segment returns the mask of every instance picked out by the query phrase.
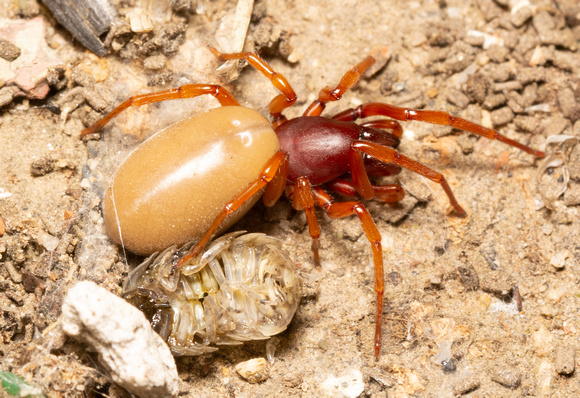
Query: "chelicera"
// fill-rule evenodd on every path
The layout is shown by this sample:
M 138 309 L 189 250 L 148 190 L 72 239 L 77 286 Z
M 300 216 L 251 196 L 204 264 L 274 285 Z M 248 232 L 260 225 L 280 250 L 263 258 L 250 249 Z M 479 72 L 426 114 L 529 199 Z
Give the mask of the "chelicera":
M 335 88 L 325 87 L 301 116 L 289 120 L 281 113 L 297 101 L 296 94 L 285 77 L 275 71 L 254 52 L 224 54 L 213 48 L 209 49 L 221 60 L 244 59 L 270 80 L 282 93 L 270 101 L 271 126 L 256 112 L 242 107 L 228 91 L 219 85 L 190 84 L 174 89 L 131 97 L 95 124 L 82 132 L 82 136 L 98 131 L 111 119 L 128 107 L 174 99 L 189 98 L 207 94 L 216 98 L 222 107 L 180 122 L 158 133 L 139 147 L 118 170 L 105 198 L 104 213 L 108 231 L 115 241 L 140 254 L 148 254 L 173 244 L 182 244 L 193 239 L 198 241 L 187 255 L 176 261 L 176 268 L 198 255 L 214 234 L 228 226 L 245 212 L 263 191 L 262 200 L 266 206 L 273 206 L 285 191 L 295 209 L 305 211 L 312 243 L 314 263 L 319 266 L 319 240 L 320 232 L 314 206 L 322 208 L 331 219 L 357 215 L 372 249 L 375 278 L 376 304 L 374 354 L 377 359 L 380 353 L 384 284 L 381 233 L 360 199 L 398 202 L 405 196 L 400 185 L 373 185 L 369 178 L 395 175 L 404 167 L 441 185 L 457 215 L 462 216 L 466 214 L 455 198 L 443 175 L 396 151 L 403 130 L 398 121 L 416 120 L 439 125 L 447 125 L 508 144 L 539 158 L 546 154 L 512 140 L 493 130 L 441 111 L 407 109 L 383 103 L 364 103 L 355 109 L 349 109 L 328 118 L 320 116 L 328 102 L 339 100 L 359 79 L 376 60 L 369 56 L 345 74 Z M 261 158 L 257 164 L 249 167 L 251 178 L 233 184 L 234 192 L 218 199 L 200 199 L 195 196 L 200 186 L 183 187 L 186 179 L 202 178 L 201 190 L 220 191 L 229 187 L 230 183 L 220 183 L 216 176 L 222 173 L 241 173 L 247 169 L 238 165 L 236 170 L 225 170 L 227 163 L 204 174 L 211 156 L 183 148 L 185 139 L 198 140 L 200 136 L 211 136 L 213 129 L 239 141 L 255 141 L 261 135 L 270 143 L 261 149 L 230 151 L 231 158 Z M 355 199 L 336 203 L 328 190 Z M 195 224 L 185 213 L 200 213 L 207 218 Z M 389 118 L 356 123 L 354 121 L 380 115 Z M 178 215 L 164 212 L 179 207 Z M 206 204 L 214 205 L 212 210 L 197 206 Z M 173 153 L 179 153 L 180 159 L 173 160 Z M 260 135 L 248 137 L 255 131 L 260 131 Z M 157 168 L 164 164 L 166 168 L 158 172 Z

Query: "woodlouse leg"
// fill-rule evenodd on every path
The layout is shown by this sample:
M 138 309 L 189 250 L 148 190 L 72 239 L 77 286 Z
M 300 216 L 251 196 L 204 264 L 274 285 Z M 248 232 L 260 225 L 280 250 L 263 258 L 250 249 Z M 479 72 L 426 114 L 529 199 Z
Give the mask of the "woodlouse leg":
M 375 196 L 372 198 L 388 203 L 393 203 L 401 201 L 405 195 L 405 191 L 400 185 L 394 184 L 389 184 L 387 185 L 371 185 Z M 354 184 L 350 181 L 349 181 L 338 178 L 324 185 L 329 188 L 329 189 L 341 195 L 353 198 L 357 198 L 358 193 Z
M 294 185 L 294 189 L 289 192 L 291 192 L 293 207 L 297 210 L 304 210 L 306 215 L 309 229 L 309 232 L 312 239 L 312 248 L 315 266 L 320 269 L 319 246 L 320 228 L 317 220 L 314 206 L 315 204 L 311 186 L 307 178 L 308 177 L 298 177 Z
M 282 111 L 296 102 L 297 97 L 293 89 L 290 84 L 284 76 L 274 71 L 257 53 L 247 52 L 225 54 L 218 51 L 215 47 L 209 46 L 210 51 L 218 58 L 222 60 L 244 59 L 252 66 L 269 79 L 276 88 L 283 93 L 275 97 L 269 104 L 269 111 L 273 118 L 272 124 L 275 128 L 287 120 L 281 113 Z
M 384 288 L 384 277 L 381 239 L 381 235 L 377 227 L 372 218 L 362 203 L 354 201 L 334 203 L 330 196 L 321 187 L 314 187 L 313 191 L 316 203 L 326 211 L 330 218 L 342 218 L 357 214 L 359 218 L 364 232 L 371 245 L 373 257 L 375 280 L 375 288 L 377 304 L 375 319 L 375 329 L 374 348 L 375 360 L 377 360 L 380 353 Z
M 338 84 L 334 89 L 328 86 L 322 89 L 319 93 L 319 98 L 312 103 L 306 110 L 302 116 L 319 116 L 325 108 L 328 102 L 340 100 L 343 94 L 354 85 L 365 71 L 375 63 L 375 59 L 371 56 L 367 56 L 366 58 L 353 68 L 345 73 Z
M 234 212 L 268 184 L 276 175 L 281 164 L 287 161 L 288 156 L 286 152 L 282 151 L 278 151 L 270 158 L 263 168 L 258 178 L 251 183 L 240 193 L 235 196 L 231 201 L 227 203 L 218 215 L 209 229 L 196 245 L 183 257 L 178 261 L 175 267 L 179 267 L 200 253 L 203 248 L 207 243 L 226 217 Z
M 150 93 L 131 97 L 122 103 L 116 108 L 91 126 L 85 129 L 81 133 L 81 138 L 89 134 L 97 132 L 101 129 L 113 118 L 126 109 L 133 106 L 141 106 L 147 104 L 168 100 L 192 98 L 206 94 L 211 95 L 217 99 L 222 106 L 239 106 L 238 102 L 229 91 L 218 85 L 196 84 L 187 84 L 178 88 L 166 90 L 154 93 Z
M 364 141 L 354 141 L 351 145 L 351 153 L 355 152 L 360 154 L 362 160 L 362 152 L 385 163 L 393 163 L 423 176 L 437 183 L 439 183 L 447 195 L 452 206 L 461 217 L 467 215 L 455 198 L 447 182 L 442 174 L 433 170 L 426 166 L 397 152 L 395 149 L 370 142 Z M 353 170 L 353 182 L 354 180 L 354 165 L 351 163 Z M 364 177 L 366 173 L 363 168 Z
M 355 109 L 348 109 L 334 116 L 334 120 L 353 121 L 359 118 L 364 118 L 372 116 L 385 116 L 402 121 L 416 120 L 439 125 L 446 125 L 482 136 L 490 139 L 494 139 L 512 146 L 532 155 L 541 158 L 547 156 L 544 152 L 536 150 L 502 135 L 495 130 L 487 128 L 462 118 L 453 116 L 446 112 L 431 110 L 417 110 L 399 107 L 393 105 L 382 103 L 366 103 L 359 106 Z

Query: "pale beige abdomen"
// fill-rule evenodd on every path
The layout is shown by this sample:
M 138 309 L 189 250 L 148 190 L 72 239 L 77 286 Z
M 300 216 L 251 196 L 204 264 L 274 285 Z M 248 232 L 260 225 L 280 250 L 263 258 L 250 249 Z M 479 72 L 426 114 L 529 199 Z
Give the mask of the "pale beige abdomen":
M 108 234 L 116 242 L 124 245 L 126 249 L 137 254 L 146 255 L 173 245 L 200 239 L 223 208 L 232 198 L 258 177 L 264 165 L 280 149 L 277 137 L 268 121 L 256 111 L 241 107 L 220 107 L 181 121 L 157 133 L 135 149 L 117 170 L 104 198 L 103 211 Z M 243 215 L 260 198 L 256 195 L 252 200 L 227 219 L 221 229 L 227 228 Z

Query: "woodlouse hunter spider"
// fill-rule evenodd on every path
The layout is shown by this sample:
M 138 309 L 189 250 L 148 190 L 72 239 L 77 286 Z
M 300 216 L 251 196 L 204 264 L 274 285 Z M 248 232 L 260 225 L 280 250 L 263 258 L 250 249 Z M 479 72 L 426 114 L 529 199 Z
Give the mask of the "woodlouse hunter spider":
M 199 240 L 189 253 L 176 262 L 177 268 L 198 254 L 214 234 L 224 230 L 248 210 L 262 192 L 265 206 L 272 206 L 285 191 L 295 209 L 305 211 L 312 242 L 314 262 L 319 265 L 319 229 L 314 206 L 322 208 L 331 219 L 357 215 L 372 249 L 375 278 L 376 306 L 374 348 L 375 360 L 380 354 L 384 285 L 381 235 L 365 206 L 358 200 L 334 202 L 327 190 L 349 197 L 395 202 L 403 199 L 404 191 L 399 185 L 372 185 L 368 176 L 391 176 L 406 168 L 440 184 L 456 213 L 462 217 L 466 214 L 455 198 L 443 175 L 396 151 L 403 130 L 398 121 L 416 120 L 441 125 L 447 125 L 508 144 L 537 157 L 545 157 L 544 153 L 512 140 L 493 130 L 441 111 L 407 109 L 383 103 L 366 103 L 328 118 L 320 116 L 328 102 L 339 100 L 375 61 L 370 55 L 345 74 L 335 88 L 326 87 L 320 91 L 319 96 L 305 111 L 302 116 L 287 120 L 281 112 L 296 102 L 296 94 L 285 77 L 275 71 L 255 53 L 223 54 L 210 46 L 215 56 L 222 60 L 244 59 L 265 76 L 283 93 L 270 100 L 269 112 L 273 119 L 271 124 L 255 111 L 242 107 L 230 93 L 219 85 L 190 84 L 174 89 L 131 97 L 95 124 L 82 132 L 82 136 L 98 131 L 111 119 L 128 107 L 173 99 L 188 98 L 208 94 L 220 101 L 221 107 L 179 122 L 157 133 L 138 147 L 118 169 L 105 196 L 103 210 L 108 233 L 114 241 L 139 254 L 148 254 L 172 245 Z M 356 124 L 356 120 L 373 116 L 384 116 L 389 118 Z

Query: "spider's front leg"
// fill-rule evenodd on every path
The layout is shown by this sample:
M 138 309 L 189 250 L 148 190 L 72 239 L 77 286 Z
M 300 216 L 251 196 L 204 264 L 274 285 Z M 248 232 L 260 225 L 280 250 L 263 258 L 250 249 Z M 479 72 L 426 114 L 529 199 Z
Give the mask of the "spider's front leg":
M 366 103 L 359 106 L 355 109 L 348 109 L 333 116 L 333 119 L 344 121 L 353 121 L 359 118 L 364 118 L 372 116 L 385 116 L 402 121 L 416 120 L 439 125 L 446 125 L 491 139 L 494 139 L 507 144 L 539 158 L 543 158 L 547 155 L 542 151 L 536 150 L 528 146 L 508 138 L 495 130 L 480 125 L 459 117 L 453 116 L 446 112 L 431 110 L 417 110 L 408 108 L 404 108 L 384 103 Z
M 258 54 L 250 52 L 232 53 L 227 54 L 219 52 L 215 47 L 209 46 L 210 51 L 221 60 L 225 60 L 244 59 L 259 72 L 266 76 L 276 88 L 283 93 L 272 99 L 269 105 L 269 111 L 273 119 L 272 124 L 274 128 L 282 124 L 287 121 L 286 117 L 281 112 L 295 103 L 297 99 L 297 97 L 291 85 L 283 75 L 273 70 L 268 63 L 261 58 Z
M 89 134 L 97 132 L 103 128 L 110 120 L 129 107 L 135 107 L 157 102 L 176 99 L 180 99 L 193 98 L 202 95 L 211 95 L 219 101 L 221 106 L 239 106 L 238 101 L 224 88 L 218 85 L 198 84 L 187 84 L 174 89 L 165 90 L 158 92 L 139 95 L 131 97 L 122 103 L 112 111 L 91 126 L 85 129 L 81 133 L 81 138 Z

